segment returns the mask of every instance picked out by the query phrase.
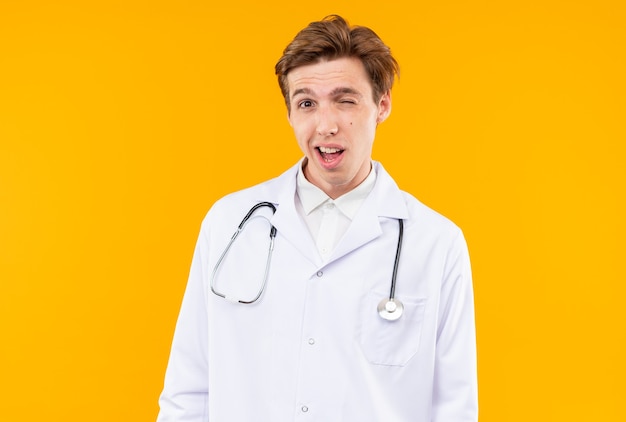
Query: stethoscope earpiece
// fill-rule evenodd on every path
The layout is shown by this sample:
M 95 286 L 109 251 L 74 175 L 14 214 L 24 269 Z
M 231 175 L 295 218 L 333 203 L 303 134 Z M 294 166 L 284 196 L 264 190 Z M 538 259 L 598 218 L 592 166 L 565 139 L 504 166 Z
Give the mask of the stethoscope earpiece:
M 394 321 L 400 318 L 403 312 L 404 307 L 401 301 L 396 299 L 388 298 L 384 298 L 378 305 L 377 309 L 380 317 L 386 320 Z

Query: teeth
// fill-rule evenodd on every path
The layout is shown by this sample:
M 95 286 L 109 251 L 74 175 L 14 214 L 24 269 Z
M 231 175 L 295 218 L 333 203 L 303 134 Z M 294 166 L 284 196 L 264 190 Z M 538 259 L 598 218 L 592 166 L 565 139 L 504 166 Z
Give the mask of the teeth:
M 320 152 L 325 153 L 336 153 L 340 151 L 341 151 L 341 149 L 335 148 L 319 147 Z

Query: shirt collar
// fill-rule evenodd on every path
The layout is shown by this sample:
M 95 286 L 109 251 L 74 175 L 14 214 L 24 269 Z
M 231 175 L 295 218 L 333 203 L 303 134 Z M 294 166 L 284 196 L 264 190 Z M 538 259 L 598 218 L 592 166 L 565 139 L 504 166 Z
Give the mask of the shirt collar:
M 333 200 L 319 188 L 308 181 L 305 177 L 301 165 L 298 169 L 296 189 L 306 215 L 308 215 L 319 206 L 328 201 L 334 203 L 340 211 L 352 220 L 356 214 L 360 206 L 364 200 L 372 190 L 375 184 L 376 178 L 376 171 L 372 165 L 372 169 L 364 181 L 356 187 L 338 198 Z M 302 161 L 303 166 L 307 161 Z

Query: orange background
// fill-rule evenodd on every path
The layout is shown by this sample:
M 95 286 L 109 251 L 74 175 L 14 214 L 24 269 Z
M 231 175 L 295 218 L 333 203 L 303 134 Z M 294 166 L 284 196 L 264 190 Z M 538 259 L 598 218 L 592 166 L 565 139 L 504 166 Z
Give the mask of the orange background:
M 300 158 L 273 73 L 274 63 L 297 30 L 329 13 L 343 14 L 350 22 L 370 26 L 391 46 L 403 69 L 395 90 L 392 116 L 380 128 L 374 152 L 402 187 L 459 224 L 466 233 L 473 262 L 477 312 L 481 421 L 625 421 L 626 329 L 624 259 L 625 217 L 626 15 L 624 2 L 607 0 L 419 1 L 400 6 L 377 2 L 318 1 L 313 3 L 166 1 L 0 1 L 0 421 L 151 421 L 155 418 L 169 347 L 200 221 L 213 202 L 222 195 L 277 175 Z

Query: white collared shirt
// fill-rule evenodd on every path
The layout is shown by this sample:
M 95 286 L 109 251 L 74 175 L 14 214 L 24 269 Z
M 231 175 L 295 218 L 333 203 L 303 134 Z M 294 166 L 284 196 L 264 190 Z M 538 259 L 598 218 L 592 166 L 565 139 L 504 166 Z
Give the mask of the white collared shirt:
M 316 186 L 307 180 L 301 167 L 298 172 L 296 188 L 297 196 L 296 206 L 300 215 L 303 217 L 316 244 L 321 257 L 326 261 L 348 228 L 352 220 L 365 199 L 374 187 L 376 179 L 376 173 L 373 167 L 364 181 L 355 188 L 334 200 Z

